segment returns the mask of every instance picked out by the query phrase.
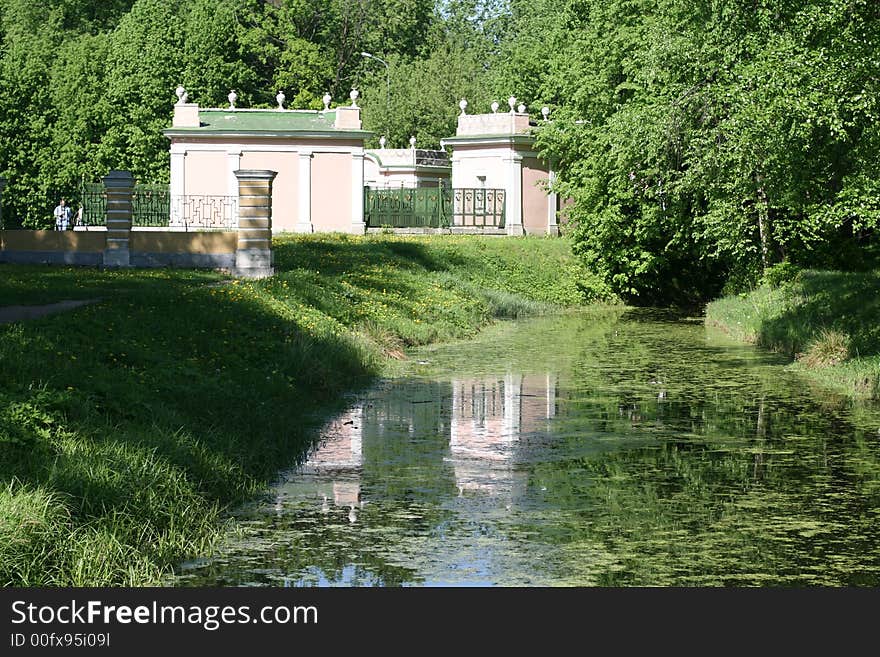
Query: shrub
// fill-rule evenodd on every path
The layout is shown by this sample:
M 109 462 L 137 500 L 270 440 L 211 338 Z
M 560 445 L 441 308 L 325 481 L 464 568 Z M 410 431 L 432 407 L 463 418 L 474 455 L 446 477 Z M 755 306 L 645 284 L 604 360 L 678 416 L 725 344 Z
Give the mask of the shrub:
M 809 344 L 805 353 L 798 355 L 798 360 L 805 366 L 809 368 L 818 368 L 832 366 L 847 360 L 850 355 L 850 338 L 846 333 L 831 329 L 822 329 L 817 337 Z
M 768 268 L 764 273 L 761 279 L 761 283 L 775 289 L 780 287 L 795 280 L 801 271 L 801 267 L 789 261 L 783 261 Z

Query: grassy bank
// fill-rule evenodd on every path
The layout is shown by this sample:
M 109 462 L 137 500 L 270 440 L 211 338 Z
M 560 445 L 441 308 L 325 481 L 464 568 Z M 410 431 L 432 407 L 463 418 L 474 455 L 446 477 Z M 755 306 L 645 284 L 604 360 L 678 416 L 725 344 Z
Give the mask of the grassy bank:
M 140 585 L 156 583 L 182 558 L 208 553 L 219 534 L 221 511 L 264 489 L 279 469 L 301 457 L 320 418 L 342 406 L 342 392 L 367 384 L 391 358 L 401 358 L 407 346 L 470 336 L 496 317 L 513 317 L 581 303 L 592 282 L 574 263 L 565 240 L 527 239 L 348 237 L 282 237 L 276 244 L 277 276 L 259 282 L 230 281 L 219 273 L 182 271 L 103 272 L 89 269 L 0 266 L 0 305 L 46 303 L 63 299 L 102 299 L 97 303 L 68 313 L 0 326 L 0 585 Z
M 856 397 L 880 398 L 880 271 L 865 273 L 848 273 L 828 271 L 802 271 L 790 281 L 774 287 L 764 286 L 746 294 L 723 298 L 708 305 L 706 315 L 707 323 L 721 328 L 739 340 L 753 343 L 788 355 L 796 367 L 819 382 Z

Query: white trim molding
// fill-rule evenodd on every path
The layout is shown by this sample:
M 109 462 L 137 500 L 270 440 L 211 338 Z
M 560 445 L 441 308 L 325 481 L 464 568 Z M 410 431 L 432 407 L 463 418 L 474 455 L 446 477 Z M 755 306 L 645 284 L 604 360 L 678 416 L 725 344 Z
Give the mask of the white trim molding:
M 298 185 L 299 183 L 298 196 L 298 210 L 297 221 L 295 227 L 295 232 L 302 233 L 311 233 L 315 230 L 312 223 L 311 210 L 312 185 L 311 178 L 311 167 L 313 154 L 308 151 L 301 151 L 299 154 Z
M 364 234 L 366 230 L 364 215 L 364 153 L 363 149 L 356 149 L 361 152 L 352 152 L 351 177 L 352 215 L 351 232 L 357 234 Z

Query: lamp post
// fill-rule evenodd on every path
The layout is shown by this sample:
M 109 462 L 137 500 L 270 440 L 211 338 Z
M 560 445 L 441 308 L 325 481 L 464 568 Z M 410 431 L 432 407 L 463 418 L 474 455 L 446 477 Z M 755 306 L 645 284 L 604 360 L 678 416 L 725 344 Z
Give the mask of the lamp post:
M 390 71 L 388 63 L 384 60 L 368 52 L 361 52 L 361 56 L 378 61 L 384 65 L 386 69 L 386 120 L 390 105 Z

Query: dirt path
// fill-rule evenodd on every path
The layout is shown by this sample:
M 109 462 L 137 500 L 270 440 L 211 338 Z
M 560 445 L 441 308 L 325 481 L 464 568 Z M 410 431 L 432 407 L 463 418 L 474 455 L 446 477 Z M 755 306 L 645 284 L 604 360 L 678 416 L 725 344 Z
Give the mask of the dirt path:
M 20 305 L 0 307 L 0 324 L 9 323 L 33 319 L 56 313 L 68 311 L 83 306 L 99 302 L 99 297 L 94 299 L 76 300 L 66 300 L 50 304 L 42 305 Z

